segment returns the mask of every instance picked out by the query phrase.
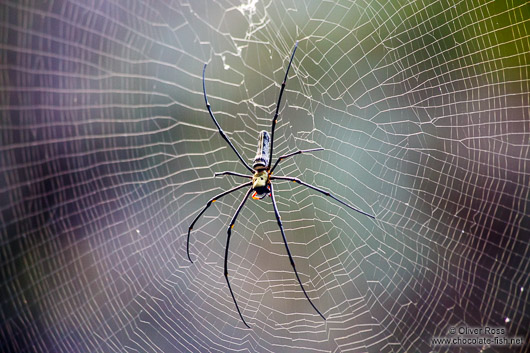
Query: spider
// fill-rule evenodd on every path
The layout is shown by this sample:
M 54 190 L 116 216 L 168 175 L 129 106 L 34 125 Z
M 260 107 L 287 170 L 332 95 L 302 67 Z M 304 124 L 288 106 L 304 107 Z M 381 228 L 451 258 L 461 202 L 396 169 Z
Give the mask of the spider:
M 227 230 L 227 239 L 224 258 L 224 276 L 239 316 L 247 328 L 250 328 L 243 316 L 235 298 L 228 276 L 228 266 L 229 245 L 233 227 L 239 214 L 253 190 L 252 199 L 261 200 L 266 196 L 270 195 L 275 215 L 292 268 L 303 293 L 315 311 L 325 320 L 324 316 L 313 303 L 307 293 L 298 274 L 286 237 L 276 202 L 272 180 L 295 182 L 325 195 L 345 206 L 368 217 L 375 218 L 374 216 L 359 209 L 334 196 L 329 192 L 309 184 L 295 177 L 281 176 L 273 176 L 273 172 L 281 161 L 296 155 L 309 152 L 321 151 L 323 148 L 300 150 L 280 156 L 273 165 L 271 164 L 273 153 L 274 134 L 279 112 L 282 96 L 285 88 L 288 75 L 298 44 L 296 41 L 281 87 L 275 113 L 272 121 L 271 134 L 264 130 L 259 133 L 257 153 L 252 167 L 244 160 L 220 126 L 213 113 L 207 97 L 205 85 L 205 71 L 208 63 L 204 64 L 202 76 L 203 90 L 206 107 L 221 136 L 228 144 L 251 175 L 242 174 L 230 171 L 216 172 L 214 176 L 230 175 L 250 179 L 252 180 L 219 194 L 210 199 L 192 222 L 188 229 L 186 250 L 189 261 L 193 263 L 189 250 L 190 233 L 197 221 L 210 206 L 214 202 L 222 197 L 242 188 L 249 187 L 243 199 L 232 218 Z

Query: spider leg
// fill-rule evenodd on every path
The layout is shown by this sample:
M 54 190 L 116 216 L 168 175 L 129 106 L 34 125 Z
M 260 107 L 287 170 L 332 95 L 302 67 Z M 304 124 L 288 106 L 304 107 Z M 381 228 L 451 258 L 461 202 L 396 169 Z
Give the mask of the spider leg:
M 281 160 L 282 160 L 295 155 L 310 152 L 325 150 L 322 148 L 315 148 L 313 149 L 303 150 L 299 150 L 295 152 L 290 153 L 285 155 L 280 156 L 276 162 L 275 163 L 270 172 L 271 173 L 272 173 Z
M 214 177 L 227 175 L 231 175 L 240 177 L 249 178 L 251 179 L 252 177 L 251 175 L 247 175 L 239 173 L 229 171 L 226 171 L 222 172 L 218 172 L 214 173 Z
M 270 169 L 271 164 L 273 155 L 273 147 L 275 127 L 277 122 L 277 118 L 279 114 L 279 112 L 282 96 L 285 88 L 289 70 L 295 54 L 298 44 L 298 40 L 295 44 L 289 63 L 286 71 L 284 79 L 282 83 L 276 107 L 276 111 L 274 116 L 272 120 L 271 134 L 270 151 L 270 156 L 269 163 L 266 169 Z
M 270 184 L 271 192 L 271 197 L 274 210 L 278 225 L 280 229 L 283 239 L 288 256 L 292 267 L 297 279 L 304 294 L 307 299 L 316 312 L 325 320 L 326 320 L 322 313 L 318 310 L 309 297 L 307 293 L 297 272 L 293 258 L 290 251 L 284 231 L 280 216 L 275 199 L 272 183 Z
M 236 154 L 237 156 L 248 170 L 253 174 L 253 170 L 248 164 L 241 156 L 220 126 L 212 112 L 210 104 L 207 97 L 205 85 L 205 71 L 207 64 L 206 62 L 204 65 L 202 78 L 203 84 L 204 99 L 205 99 L 206 106 L 210 115 L 219 131 L 222 137 L 226 141 Z
M 357 212 L 367 216 L 371 218 L 375 219 L 375 216 L 365 212 L 336 197 L 327 191 L 324 190 L 307 183 L 304 182 L 297 178 L 291 177 L 271 176 L 271 180 L 285 180 L 292 181 L 305 186 L 309 188 L 319 192 L 325 195 L 330 197 L 345 206 Z
M 210 206 L 210 205 L 218 199 L 232 192 L 242 188 L 246 186 L 250 186 L 253 182 L 248 182 L 243 184 L 222 193 L 213 197 L 213 198 L 208 201 L 206 205 L 201 211 L 195 218 L 192 222 L 188 229 L 187 242 L 186 251 L 187 249 L 187 255 L 190 262 L 193 263 L 190 256 L 189 250 L 190 234 L 193 227 L 198 220 L 203 214 Z
M 228 278 L 228 271 L 227 267 L 228 263 L 229 245 L 231 236 L 231 231 L 233 227 L 237 217 L 244 205 L 250 194 L 253 189 L 250 187 L 245 196 L 233 217 L 228 228 L 227 233 L 227 241 L 225 250 L 224 267 L 224 275 L 229 289 L 235 305 L 240 317 L 245 325 L 249 328 L 251 327 L 246 323 L 243 317 L 239 307 L 236 300 Z

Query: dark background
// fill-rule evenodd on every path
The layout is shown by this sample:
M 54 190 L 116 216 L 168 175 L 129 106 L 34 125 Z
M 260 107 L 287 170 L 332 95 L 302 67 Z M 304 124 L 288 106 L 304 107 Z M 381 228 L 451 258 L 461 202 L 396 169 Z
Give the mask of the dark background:
M 332 1 L 272 1 L 240 3 L 235 1 L 102 1 L 3 1 L 0 5 L 0 340 L 3 352 L 206 352 L 524 352 L 527 347 L 431 347 L 431 337 L 446 336 L 450 326 L 505 327 L 508 335 L 529 339 L 530 160 L 529 5 L 522 1 Z M 223 260 L 227 226 L 244 192 L 229 195 L 213 205 L 195 227 L 190 248 L 196 263 L 190 265 L 184 252 L 187 227 L 208 199 L 242 181 L 232 177 L 212 179 L 216 171 L 246 172 L 216 130 L 203 104 L 201 74 L 206 61 L 206 85 L 216 118 L 247 161 L 254 157 L 259 130 L 268 129 L 290 54 L 297 39 L 299 44 L 288 81 L 275 139 L 275 156 L 300 149 L 321 147 L 326 150 L 286 160 L 277 174 L 295 176 L 332 192 L 377 217 L 374 221 L 293 183 L 276 183 L 278 205 L 297 267 L 309 295 L 328 320 L 323 322 L 306 301 L 290 268 L 269 198 L 259 201 L 249 200 L 235 225 L 229 262 L 232 287 L 250 330 L 239 320 L 223 276 Z

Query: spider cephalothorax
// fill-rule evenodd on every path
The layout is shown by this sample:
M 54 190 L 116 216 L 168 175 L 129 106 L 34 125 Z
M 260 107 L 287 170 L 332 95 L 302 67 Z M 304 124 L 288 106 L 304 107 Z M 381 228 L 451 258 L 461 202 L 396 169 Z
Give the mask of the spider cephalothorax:
M 252 186 L 254 193 L 252 196 L 253 199 L 262 199 L 270 193 L 270 176 L 267 170 L 262 170 L 255 172 L 252 178 Z
M 279 157 L 271 168 L 273 152 L 274 133 L 279 111 L 282 95 L 284 91 L 289 70 L 295 54 L 298 43 L 297 42 L 292 53 L 281 87 L 279 96 L 276 106 L 275 114 L 272 120 L 271 135 L 266 131 L 260 131 L 257 152 L 252 169 L 232 144 L 227 136 L 221 128 L 212 112 L 207 98 L 205 84 L 205 71 L 207 64 L 203 67 L 203 89 L 206 106 L 210 115 L 220 134 L 226 141 L 251 175 L 228 171 L 215 173 L 214 175 L 231 175 L 251 179 L 251 180 L 213 197 L 191 223 L 188 232 L 186 249 L 188 258 L 192 262 L 189 251 L 190 234 L 195 223 L 214 201 L 241 188 L 249 187 L 247 192 L 233 217 L 227 230 L 227 240 L 224 259 L 224 275 L 231 295 L 240 317 L 245 325 L 249 327 L 242 315 L 232 290 L 228 276 L 228 253 L 232 229 L 240 212 L 253 190 L 253 199 L 261 199 L 270 194 L 275 215 L 293 271 L 306 298 L 317 313 L 325 320 L 325 318 L 312 302 L 305 290 L 297 271 L 288 245 L 280 215 L 276 203 L 272 180 L 290 181 L 298 183 L 327 196 L 357 212 L 373 218 L 375 217 L 359 209 L 330 194 L 329 192 L 304 182 L 297 178 L 284 176 L 271 176 L 281 160 L 301 153 L 319 151 L 323 148 L 317 148 L 305 150 L 299 150 Z

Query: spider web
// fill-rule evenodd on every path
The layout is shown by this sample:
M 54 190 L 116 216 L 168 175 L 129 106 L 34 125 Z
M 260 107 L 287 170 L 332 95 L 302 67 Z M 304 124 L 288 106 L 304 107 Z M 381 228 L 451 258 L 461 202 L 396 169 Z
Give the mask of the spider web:
M 529 217 L 530 168 L 529 5 L 523 1 L 244 1 L 50 1 L 3 1 L 0 7 L 0 118 L 1 351 L 10 352 L 525 352 L 528 346 L 431 346 L 431 337 L 446 336 L 450 327 L 504 327 L 508 335 L 529 341 Z M 377 217 L 370 219 L 300 185 L 284 182 L 275 183 L 276 197 L 289 244 L 306 291 L 328 320 L 323 321 L 304 298 L 290 266 L 269 198 L 248 201 L 234 227 L 229 262 L 231 284 L 250 329 L 246 329 L 237 314 L 223 276 L 226 229 L 245 191 L 233 192 L 212 205 L 196 225 L 191 240 L 192 265 L 186 258 L 186 232 L 193 218 L 211 197 L 243 181 L 236 177 L 212 178 L 214 171 L 246 171 L 218 133 L 205 108 L 202 94 L 201 69 L 207 61 L 206 88 L 218 121 L 246 160 L 254 158 L 259 130 L 269 129 L 287 62 L 296 39 L 300 41 L 287 84 L 275 137 L 275 156 L 302 149 L 322 147 L 326 150 L 284 160 L 276 175 L 294 176 L 329 191 Z

